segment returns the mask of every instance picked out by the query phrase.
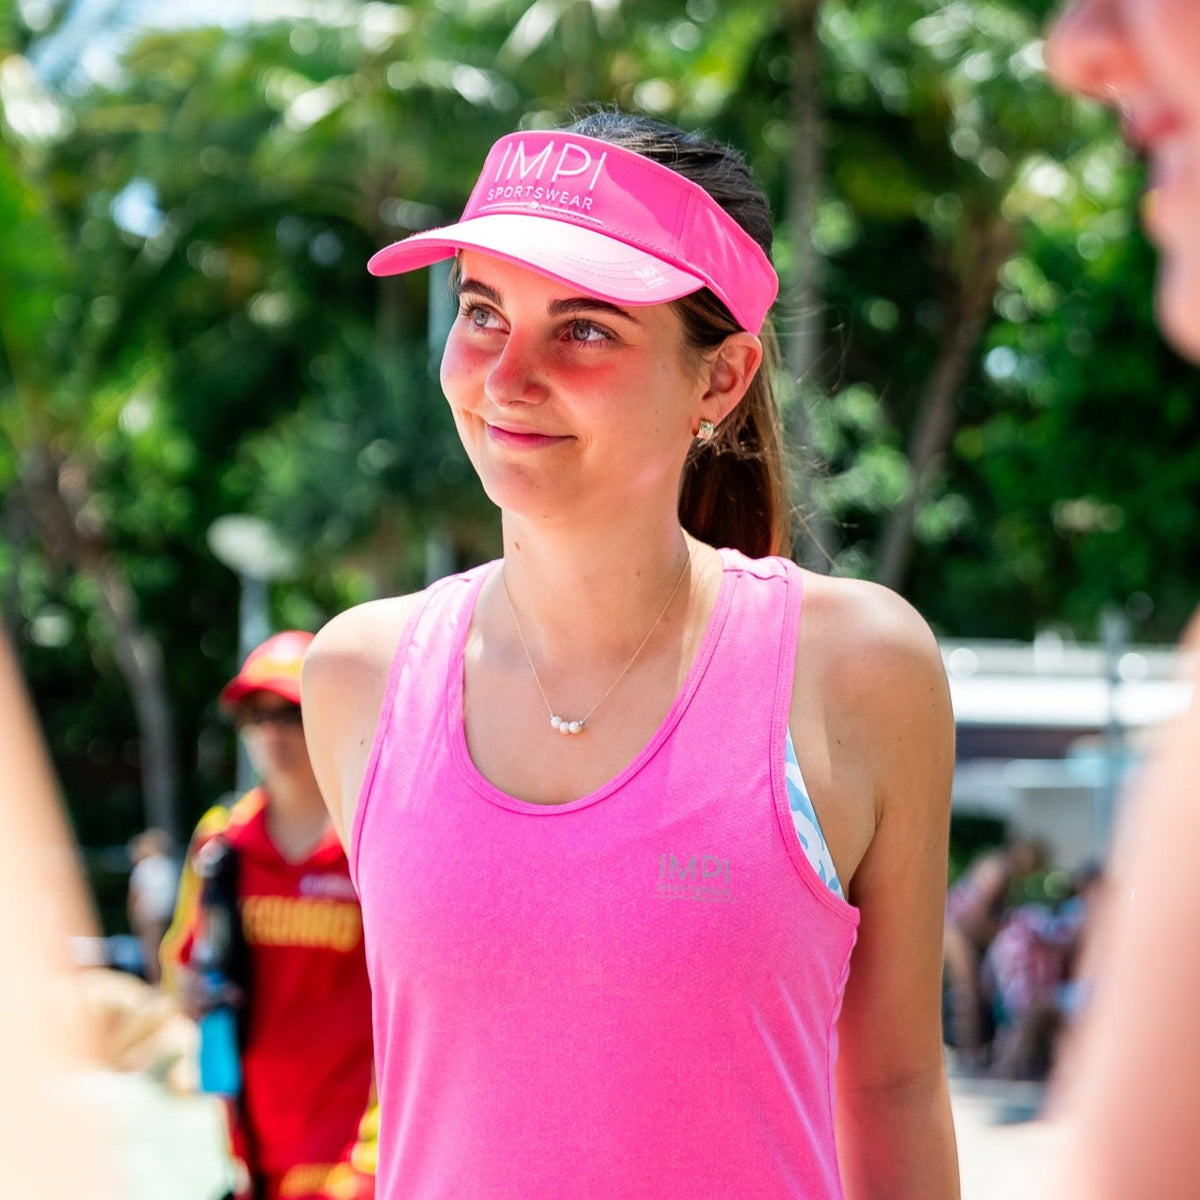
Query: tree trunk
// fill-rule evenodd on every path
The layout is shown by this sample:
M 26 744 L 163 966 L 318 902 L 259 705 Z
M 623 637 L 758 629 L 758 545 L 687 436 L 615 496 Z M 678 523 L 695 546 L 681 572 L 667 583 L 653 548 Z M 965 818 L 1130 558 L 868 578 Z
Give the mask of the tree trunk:
M 79 465 L 61 462 L 45 448 L 28 454 L 20 484 L 21 494 L 52 563 L 76 570 L 95 583 L 99 599 L 99 613 L 109 633 L 115 661 L 129 689 L 138 727 L 145 818 L 147 825 L 162 828 L 176 839 L 179 835 L 177 811 L 178 769 L 175 751 L 172 712 L 161 649 L 155 637 L 140 624 L 134 591 L 103 545 L 99 520 L 87 504 L 89 496 L 86 474 Z
M 908 450 L 909 483 L 903 498 L 890 512 L 880 539 L 875 580 L 894 590 L 902 589 L 912 557 L 916 511 L 921 492 L 939 468 L 956 426 L 959 394 L 980 340 L 990 321 L 998 271 L 1017 248 L 1017 231 L 998 217 L 979 231 L 951 304 L 946 307 L 947 318 L 952 321 L 943 334 L 939 357 L 922 398 Z
M 793 0 L 783 15 L 793 64 L 791 103 L 793 142 L 789 174 L 789 196 L 786 218 L 794 255 L 793 273 L 783 290 L 781 345 L 785 364 L 795 392 L 784 432 L 791 458 L 800 472 L 796 496 L 804 521 L 804 530 L 794 541 L 796 560 L 813 569 L 828 570 L 834 531 L 816 503 L 815 477 L 821 471 L 813 446 L 810 406 L 821 394 L 816 376 L 823 344 L 821 258 L 812 236 L 822 189 L 823 163 L 821 136 L 820 49 L 817 27 L 820 0 Z
M 100 556 L 80 564 L 82 570 L 96 582 L 102 601 L 102 608 L 113 639 L 114 656 L 130 691 L 139 730 L 139 751 L 145 811 L 147 825 L 165 830 L 177 842 L 180 836 L 177 811 L 178 767 L 175 753 L 173 719 L 161 648 L 155 636 L 140 625 L 135 595 L 124 576 L 114 568 L 110 558 Z

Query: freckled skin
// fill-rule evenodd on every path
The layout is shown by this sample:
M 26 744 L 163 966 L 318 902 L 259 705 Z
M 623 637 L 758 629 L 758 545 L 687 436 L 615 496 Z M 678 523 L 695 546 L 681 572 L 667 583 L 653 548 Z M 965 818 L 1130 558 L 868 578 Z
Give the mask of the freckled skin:
M 489 497 L 504 511 L 534 518 L 552 515 L 577 521 L 612 520 L 616 513 L 675 492 L 692 435 L 697 398 L 704 390 L 695 362 L 685 350 L 681 323 L 669 305 L 629 307 L 630 320 L 599 310 L 552 316 L 547 306 L 578 295 L 576 290 L 527 269 L 475 252 L 464 252 L 461 264 L 465 287 L 443 357 L 440 380 L 463 443 Z M 555 436 L 553 443 L 531 447 L 507 444 L 489 432 L 489 426 Z M 472 280 L 497 293 L 491 297 L 471 289 Z

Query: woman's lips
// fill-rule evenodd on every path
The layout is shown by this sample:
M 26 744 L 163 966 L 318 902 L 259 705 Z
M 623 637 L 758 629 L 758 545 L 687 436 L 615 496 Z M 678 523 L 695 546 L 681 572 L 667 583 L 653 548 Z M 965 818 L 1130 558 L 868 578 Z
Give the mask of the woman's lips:
M 1181 113 L 1159 105 L 1144 104 L 1136 106 L 1123 107 L 1121 114 L 1122 133 L 1127 143 L 1137 151 L 1151 151 L 1160 143 L 1186 134 L 1187 123 Z
M 533 449 L 553 445 L 568 439 L 564 436 L 553 435 L 535 431 L 512 428 L 486 423 L 487 434 L 490 440 L 498 444 L 515 448 Z

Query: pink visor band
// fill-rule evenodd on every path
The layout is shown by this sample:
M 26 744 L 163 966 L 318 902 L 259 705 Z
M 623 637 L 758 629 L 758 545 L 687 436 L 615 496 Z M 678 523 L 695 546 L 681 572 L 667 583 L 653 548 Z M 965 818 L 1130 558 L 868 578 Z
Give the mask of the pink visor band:
M 399 274 L 453 256 L 459 249 L 473 249 L 526 266 L 601 299 L 633 305 L 668 302 L 707 286 L 722 300 L 743 329 L 758 334 L 778 291 L 778 278 L 764 250 L 702 188 L 676 172 L 634 152 L 600 140 L 556 131 L 515 133 L 501 138 L 492 148 L 460 220 L 454 225 L 419 232 L 374 254 L 367 269 L 376 276 Z

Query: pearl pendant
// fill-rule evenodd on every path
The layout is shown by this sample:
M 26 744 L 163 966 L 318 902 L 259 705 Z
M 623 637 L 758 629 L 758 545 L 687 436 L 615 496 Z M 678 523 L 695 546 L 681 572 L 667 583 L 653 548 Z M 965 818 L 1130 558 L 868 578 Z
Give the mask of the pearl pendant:
M 576 735 L 582 732 L 585 726 L 585 722 L 581 720 L 568 720 L 553 714 L 550 718 L 550 723 L 551 727 L 560 733 L 566 735 Z

